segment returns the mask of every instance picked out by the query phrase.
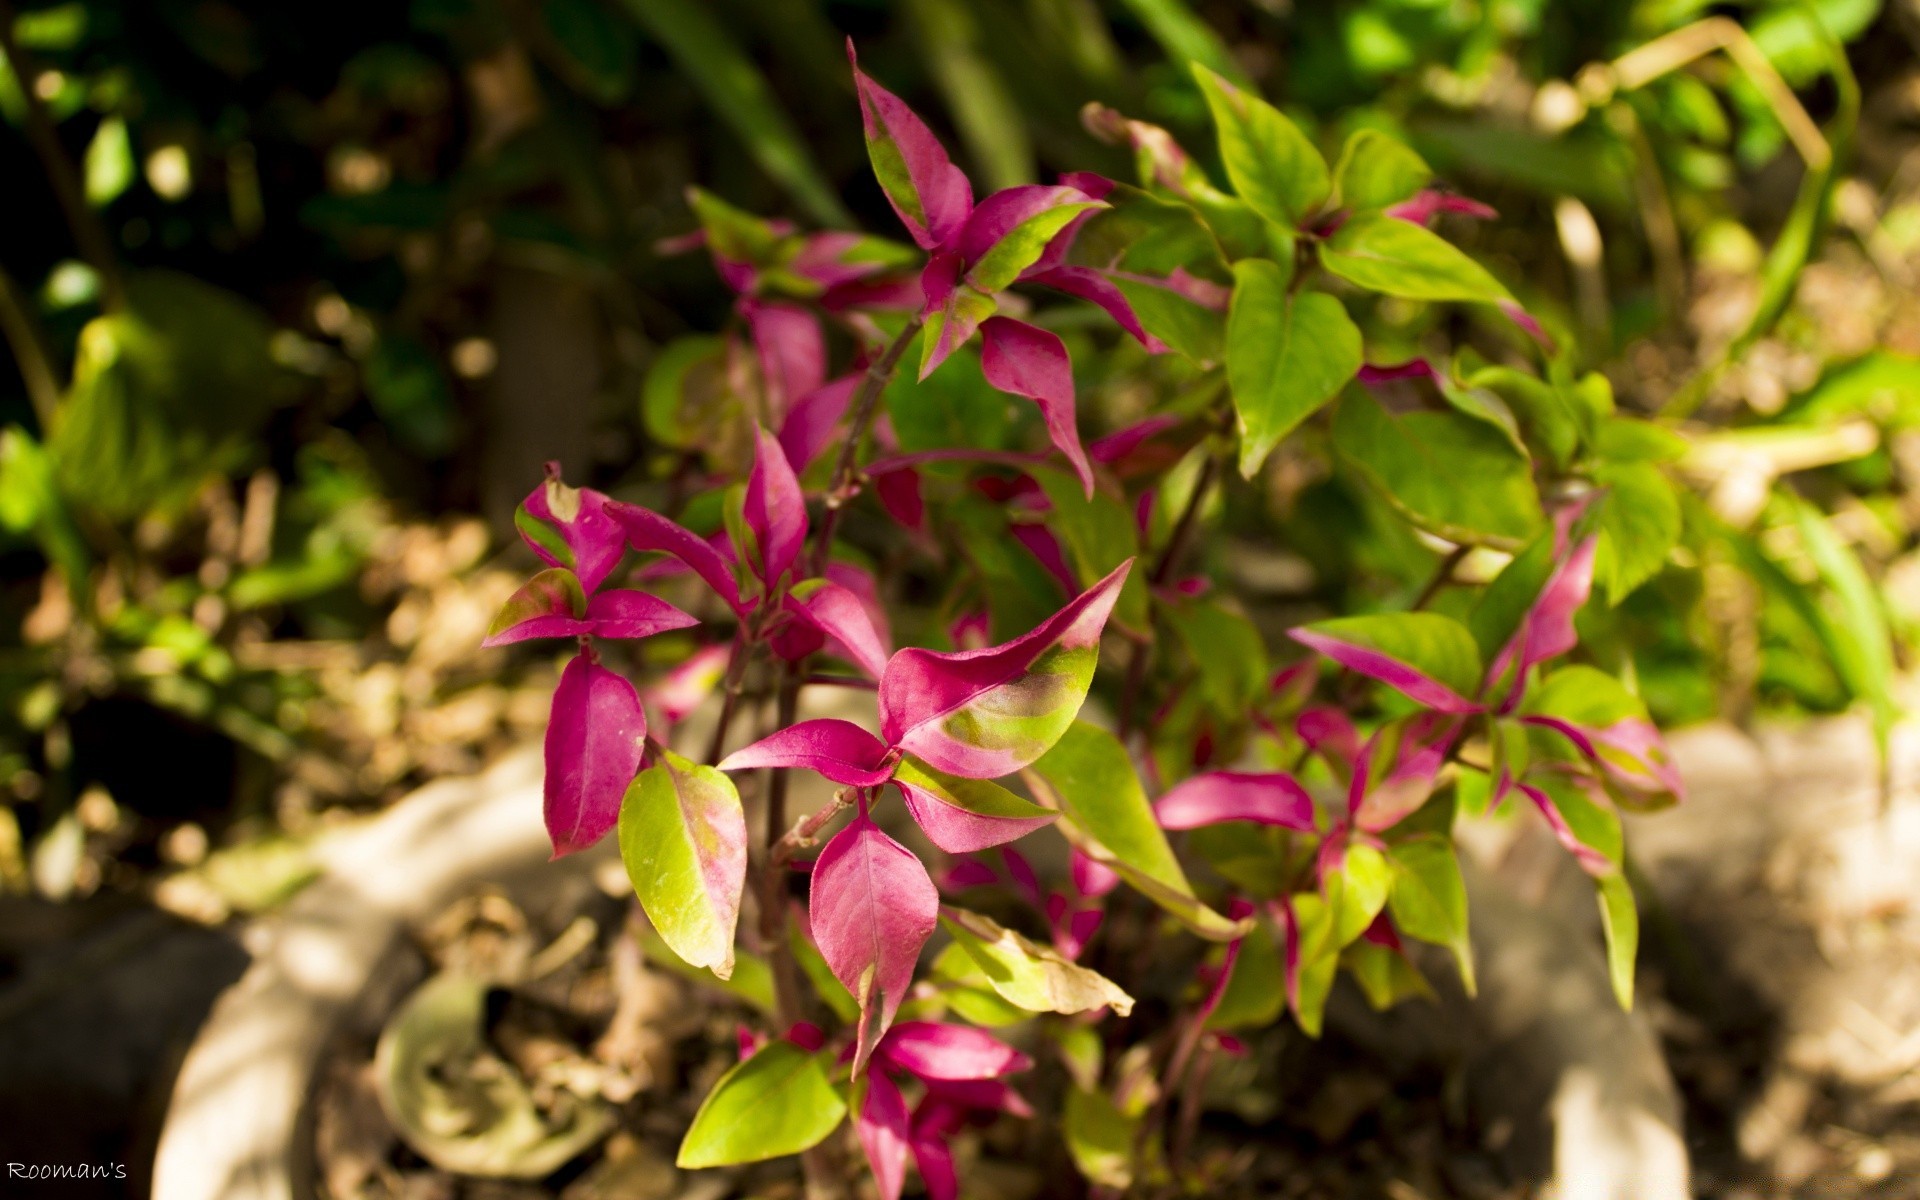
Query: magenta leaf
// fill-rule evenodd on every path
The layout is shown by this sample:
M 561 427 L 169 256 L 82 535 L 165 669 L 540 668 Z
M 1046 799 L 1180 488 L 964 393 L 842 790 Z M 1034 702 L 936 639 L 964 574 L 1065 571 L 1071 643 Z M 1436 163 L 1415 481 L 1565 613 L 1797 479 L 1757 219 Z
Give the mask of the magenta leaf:
M 909 756 L 899 761 L 892 780 L 900 789 L 909 812 L 935 846 L 951 854 L 971 853 L 1010 842 L 1058 818 L 1058 812 L 1034 804 L 989 780 L 961 778 L 935 769 Z
M 923 1120 L 923 1116 L 938 1108 L 944 1113 L 946 1106 L 930 1093 L 916 1109 L 910 1131 L 910 1146 L 915 1162 L 926 1188 L 928 1200 L 959 1200 L 959 1187 L 957 1173 L 952 1153 L 947 1141 L 948 1132 L 939 1120 Z
M 1618 801 L 1629 808 L 1655 808 L 1684 798 L 1684 787 L 1676 766 L 1641 700 L 1615 678 L 1592 667 L 1575 664 L 1557 668 L 1529 698 L 1521 720 L 1528 724 L 1558 731 L 1586 758 L 1600 769 Z
M 989 296 L 1005 288 L 1042 258 L 1057 235 L 1079 217 L 1105 204 L 1072 187 L 1055 185 L 1023 185 L 1004 189 L 986 198 L 969 216 L 952 246 L 964 268 L 964 283 Z
M 1480 673 L 1479 652 L 1470 632 L 1460 623 L 1435 613 L 1409 612 L 1332 619 L 1289 630 L 1291 637 L 1348 669 L 1386 684 L 1423 706 L 1440 712 L 1461 713 L 1478 711 L 1478 706 L 1466 697 L 1475 692 Z
M 1196 776 L 1182 782 L 1154 802 L 1155 816 L 1163 829 L 1184 830 L 1229 821 L 1244 821 L 1305 831 L 1314 829 L 1314 807 L 1309 794 L 1291 775 L 1282 772 L 1252 773 L 1221 771 Z
M 901 99 L 860 72 L 852 39 L 847 47 L 859 97 L 869 157 L 882 190 L 912 237 L 922 249 L 933 250 L 957 233 L 973 208 L 971 185 L 924 123 Z
M 1598 538 L 1597 534 L 1584 538 L 1557 564 L 1516 632 L 1490 665 L 1486 681 L 1490 687 L 1513 671 L 1513 684 L 1502 710 L 1509 711 L 1522 695 L 1527 674 L 1533 666 L 1572 650 L 1579 641 L 1573 618 L 1590 596 Z
M 970 1026 L 928 1021 L 902 1021 L 891 1029 L 876 1051 L 876 1057 L 925 1080 L 966 1081 L 995 1079 L 1032 1068 L 1032 1059 L 985 1031 Z
M 919 472 L 909 467 L 904 467 L 876 475 L 873 480 L 876 495 L 885 511 L 900 525 L 911 532 L 922 533 L 926 530 L 925 511 Z
M 865 604 L 850 588 L 827 579 L 812 579 L 795 585 L 789 595 L 789 609 L 802 620 L 838 642 L 850 660 L 877 679 L 884 671 L 889 651 Z
M 783 421 L 796 401 L 820 387 L 825 380 L 826 352 L 824 337 L 818 319 L 805 308 L 792 304 L 746 299 L 739 304 L 753 338 L 767 404 L 767 415 L 776 425 Z
M 643 699 L 668 726 L 677 724 L 700 705 L 722 681 L 730 658 L 731 650 L 725 643 L 700 647 L 643 691 Z
M 1131 558 L 1039 626 L 1013 641 L 979 650 L 942 653 L 914 648 L 900 650 L 889 660 L 878 690 L 883 737 L 889 744 L 911 752 L 939 770 L 971 778 L 992 779 L 1023 768 L 1045 753 L 1070 727 L 1091 685 L 1100 635 L 1132 565 Z
M 1349 812 L 1356 827 L 1374 833 L 1389 828 L 1421 807 L 1432 794 L 1452 741 L 1455 725 L 1447 718 L 1436 713 L 1425 713 L 1384 726 L 1375 733 L 1358 759 L 1349 790 Z
M 814 864 L 811 881 L 809 924 L 814 938 L 835 977 L 854 995 L 861 1008 L 853 1070 L 861 1072 L 878 1038 L 885 1033 L 911 984 L 919 953 L 938 922 L 939 896 L 925 868 L 911 852 L 885 834 L 863 813 L 827 843 Z
M 1478 219 L 1494 219 L 1498 217 L 1497 211 L 1485 204 L 1457 194 L 1438 189 L 1425 189 L 1403 202 L 1384 209 L 1387 216 L 1426 226 L 1440 213 L 1454 213 Z
M 575 489 L 560 482 L 557 463 L 548 463 L 548 479 L 527 495 L 515 517 L 516 527 L 532 550 L 548 565 L 573 569 L 585 591 L 594 591 L 618 563 L 626 544 L 619 525 L 608 513 L 610 502 L 604 494 L 591 489 Z
M 678 560 L 697 574 L 737 613 L 744 613 L 748 607 L 743 600 L 733 566 L 724 555 L 709 542 L 681 526 L 640 506 L 614 501 L 608 504 L 607 511 L 624 531 L 629 545 L 638 552 L 662 552 Z
M 780 426 L 779 441 L 795 471 L 803 472 L 833 440 L 833 436 L 864 374 L 853 373 L 828 382 L 797 398 L 788 410 Z
M 874 1175 L 880 1200 L 897 1200 L 903 1191 L 908 1150 L 909 1117 L 904 1100 L 897 1086 L 883 1071 L 869 1071 L 866 1078 L 866 1095 L 856 1122 L 856 1131 Z
M 1351 720 L 1343 710 L 1329 706 L 1317 706 L 1303 711 L 1295 718 L 1295 730 L 1309 748 L 1335 763 L 1350 767 L 1359 756 L 1361 747 L 1358 733 Z
M 1090 500 L 1094 490 L 1093 475 L 1077 429 L 1074 383 L 1071 364 L 1065 345 L 1057 335 L 1024 322 L 996 316 L 982 323 L 982 368 L 987 382 L 998 390 L 1030 398 L 1039 406 L 1053 443 L 1069 461 Z
M 666 602 L 646 593 L 630 589 L 609 589 L 597 593 L 588 601 L 585 617 L 591 636 L 610 639 L 639 639 L 699 624 L 697 619 Z
M 646 733 L 645 716 L 636 691 L 626 679 L 582 654 L 569 661 L 555 690 L 545 742 L 544 816 L 556 858 L 589 847 L 616 826 L 623 794 L 639 770 Z
M 743 518 L 754 545 L 743 550 L 761 579 L 771 591 L 798 557 L 809 527 L 803 492 L 778 440 L 764 429 L 756 429 L 756 454 L 746 487 L 743 506 Z
M 849 721 L 827 718 L 799 722 L 730 754 L 717 765 L 723 771 L 797 767 L 815 771 L 833 782 L 856 787 L 878 787 L 893 775 L 887 747 L 872 734 Z

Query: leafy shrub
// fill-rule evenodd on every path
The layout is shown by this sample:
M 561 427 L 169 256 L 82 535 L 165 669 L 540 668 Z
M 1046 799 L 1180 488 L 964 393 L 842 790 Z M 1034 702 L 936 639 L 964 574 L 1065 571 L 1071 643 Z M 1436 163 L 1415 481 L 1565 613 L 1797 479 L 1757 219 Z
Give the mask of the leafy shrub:
M 923 121 L 855 66 L 868 151 L 880 185 L 917 249 L 852 233 L 805 234 L 692 192 L 702 245 L 738 298 L 731 329 L 670 347 L 647 386 L 649 430 L 720 475 L 679 514 L 693 526 L 549 475 L 519 509 L 519 531 L 546 566 L 505 606 L 488 641 L 575 637 L 547 731 L 546 820 L 558 855 L 616 833 L 638 899 L 672 956 L 768 1007 L 775 1025 L 712 1090 L 680 1149 L 682 1166 L 714 1166 L 809 1151 L 850 1118 L 884 1196 L 899 1195 L 910 1158 L 933 1196 L 957 1193 L 948 1135 L 969 1120 L 1032 1113 L 1013 1081 L 1033 1060 L 985 1029 L 1033 1016 L 1074 1077 L 1060 1120 L 1076 1164 L 1092 1183 L 1117 1186 L 1168 1170 L 1165 1097 L 1198 1085 L 1208 1055 L 1287 1012 L 1311 1034 L 1342 968 L 1382 1007 L 1427 989 L 1405 940 L 1445 946 L 1472 988 L 1466 897 L 1451 835 L 1457 814 L 1513 804 L 1535 809 L 1594 881 L 1619 1001 L 1630 1004 L 1637 926 L 1618 811 L 1672 804 L 1681 785 L 1631 681 L 1580 661 L 1576 613 L 1621 602 L 1661 569 L 1681 532 L 1670 432 L 1617 410 L 1604 377 L 1581 373 L 1494 275 L 1431 226 L 1493 213 L 1438 184 L 1420 155 L 1374 129 L 1354 133 L 1331 164 L 1289 118 L 1254 94 L 1198 66 L 1228 183 L 1224 188 L 1163 129 L 1091 106 L 1088 127 L 1134 151 L 1137 185 L 1086 174 L 976 196 Z M 1250 495 L 1278 455 L 1325 484 L 1295 495 L 1295 516 L 1354 554 L 1389 543 L 1431 573 L 1389 608 L 1296 625 L 1272 648 L 1211 528 L 1267 537 Z M 1107 910 L 1124 884 L 1172 918 L 1133 934 L 1210 943 L 1197 985 L 1162 1029 L 1087 1023 L 1103 1011 L 1126 1017 L 1145 982 L 1097 972 Z M 1029 286 L 1090 304 L 1164 366 L 1153 401 L 1100 439 L 1082 441 L 1070 339 L 1083 343 L 1083 307 L 1037 306 Z M 629 551 L 646 557 L 641 582 L 692 573 L 730 643 L 655 662 L 642 691 L 603 658 L 606 642 L 668 634 L 700 622 L 623 577 Z M 1383 361 L 1363 326 L 1380 304 L 1443 305 L 1497 354 Z M 716 688 L 720 717 L 703 762 L 650 737 L 647 707 L 676 715 Z M 872 722 L 796 718 L 803 688 L 871 689 Z M 786 774 L 798 768 L 840 785 L 834 803 L 788 827 Z M 1016 844 L 1058 833 L 1072 849 L 1066 878 L 1043 882 Z M 1025 897 L 1022 933 L 956 901 L 989 886 Z M 881 828 L 894 797 L 938 854 L 938 869 Z M 774 701 L 775 728 L 727 754 L 754 691 Z M 768 813 L 757 853 L 735 779 L 758 777 Z M 789 868 L 814 847 L 803 917 L 789 915 Z M 758 929 L 738 929 L 749 877 L 757 878 Z M 892 649 L 895 627 L 923 643 Z

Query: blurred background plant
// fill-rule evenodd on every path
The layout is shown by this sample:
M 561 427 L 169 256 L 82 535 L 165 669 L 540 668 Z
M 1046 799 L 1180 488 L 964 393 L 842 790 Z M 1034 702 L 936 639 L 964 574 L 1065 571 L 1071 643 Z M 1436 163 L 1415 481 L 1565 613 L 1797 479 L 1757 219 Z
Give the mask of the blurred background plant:
M 733 296 L 671 240 L 691 228 L 687 186 L 808 226 L 891 228 L 857 137 L 841 35 L 940 127 L 984 187 L 1042 180 L 1065 168 L 1129 175 L 1128 154 L 1081 120 L 1088 101 L 1165 125 L 1192 148 L 1212 145 L 1186 59 L 1260 87 L 1328 145 L 1367 125 L 1402 133 L 1454 185 L 1502 214 L 1462 235 L 1586 368 L 1605 372 L 1623 409 L 1667 422 L 1678 481 L 1644 463 L 1613 483 L 1645 496 L 1640 588 L 1617 607 L 1592 606 L 1583 641 L 1633 672 L 1659 721 L 1870 705 L 1883 732 L 1897 713 L 1897 671 L 1920 624 L 1913 473 L 1920 470 L 1920 154 L 1920 9 L 1868 0 L 1711 5 L 1690 0 L 1382 0 L 1319 4 L 1185 0 L 431 0 L 343 8 L 176 0 L 0 1 L 0 166 L 13 216 L 0 231 L 0 607 L 7 632 L 0 653 L 0 887 L 58 895 L 145 887 L 156 865 L 195 865 L 210 846 L 271 845 L 538 731 L 553 662 L 472 649 L 511 582 L 506 521 L 545 459 L 596 487 L 683 502 L 708 465 L 740 452 L 756 371 L 703 331 L 726 327 Z M 1256 623 L 1271 634 L 1307 608 L 1350 612 L 1403 604 L 1431 574 L 1437 553 L 1371 516 L 1366 492 L 1282 450 L 1234 516 Z M 1109 430 L 1191 378 L 1091 326 L 1058 328 L 1075 345 L 1088 424 Z M 984 446 L 1024 436 L 985 384 L 947 381 L 888 397 L 904 445 L 914 419 L 954 421 Z M 211 918 L 279 896 L 302 877 L 296 854 L 173 900 Z M 1370 342 L 1419 352 L 1445 311 L 1385 301 L 1362 313 Z

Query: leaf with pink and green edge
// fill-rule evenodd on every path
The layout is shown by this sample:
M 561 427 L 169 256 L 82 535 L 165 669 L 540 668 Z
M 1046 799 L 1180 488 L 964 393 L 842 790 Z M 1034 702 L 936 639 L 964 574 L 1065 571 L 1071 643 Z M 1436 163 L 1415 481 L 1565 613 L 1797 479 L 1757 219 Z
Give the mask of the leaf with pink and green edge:
M 771 590 L 797 559 L 805 540 L 809 525 L 803 492 L 779 440 L 763 428 L 756 428 L 756 452 L 743 495 L 741 514 L 747 535 L 746 544 L 737 546 L 738 552 Z
M 558 463 L 548 463 L 548 478 L 530 492 L 515 513 L 515 526 L 528 545 L 549 566 L 573 569 L 584 591 L 595 590 L 618 563 L 626 547 L 621 528 L 608 512 L 612 503 L 604 494 L 592 489 L 574 489 L 560 481 Z
M 920 859 L 883 832 L 863 813 L 826 843 L 811 873 L 809 923 L 815 942 L 835 975 L 860 1003 L 853 1071 L 861 1072 L 879 1037 L 885 1033 L 910 988 L 919 953 L 938 921 L 939 895 Z
M 507 600 L 491 624 L 482 647 L 494 647 L 533 638 L 576 636 L 585 632 L 586 599 L 578 579 L 570 569 L 553 567 L 536 574 Z
M 1338 618 L 1292 629 L 1289 636 L 1350 670 L 1388 685 L 1423 706 L 1440 712 L 1469 713 L 1479 709 L 1469 697 L 1476 693 L 1480 674 L 1480 654 L 1468 629 L 1451 618 L 1432 613 L 1412 612 Z
M 1557 731 L 1602 771 L 1613 795 L 1623 806 L 1644 810 L 1662 807 L 1684 799 L 1684 786 L 1677 768 L 1642 701 L 1611 675 L 1592 667 L 1577 664 L 1560 667 L 1528 699 L 1520 716 L 1524 723 Z
M 935 249 L 957 233 L 974 208 L 970 183 L 923 121 L 901 99 L 860 71 L 852 39 L 848 39 L 847 50 L 859 97 L 868 154 L 880 187 L 914 240 L 923 250 Z
M 581 653 L 568 663 L 555 690 L 545 744 L 544 817 L 556 858 L 589 847 L 615 827 L 626 788 L 639 771 L 646 734 L 645 715 L 634 687 L 624 678 Z
M 979 650 L 943 653 L 914 648 L 899 650 L 889 661 L 878 688 L 882 738 L 890 745 L 914 754 L 937 769 L 970 778 L 993 779 L 1020 769 L 1043 755 L 1072 724 L 1091 686 L 1101 632 L 1131 568 L 1131 559 L 1029 633 L 1004 644 Z
M 1010 842 L 1059 818 L 1058 812 L 1034 804 L 990 780 L 965 778 L 938 770 L 908 755 L 895 768 L 892 780 L 900 789 L 909 812 L 928 837 L 941 850 L 955 854 L 971 853 Z
M 732 782 L 722 773 L 661 748 L 654 764 L 639 774 L 627 790 L 618 821 L 620 853 L 636 895 L 656 931 L 682 960 L 694 966 L 710 968 L 720 979 L 729 979 L 733 971 L 735 932 L 747 866 L 747 830 L 741 802 Z

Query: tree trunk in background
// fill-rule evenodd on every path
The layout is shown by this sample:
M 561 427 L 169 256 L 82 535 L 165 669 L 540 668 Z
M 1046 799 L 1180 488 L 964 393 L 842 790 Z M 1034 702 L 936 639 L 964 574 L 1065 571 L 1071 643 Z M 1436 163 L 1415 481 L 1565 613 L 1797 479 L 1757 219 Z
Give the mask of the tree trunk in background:
M 509 532 L 515 507 L 540 478 L 543 462 L 558 459 L 568 480 L 584 481 L 592 462 L 593 430 L 597 419 L 604 366 L 600 316 L 589 287 L 548 272 L 503 265 L 496 276 L 491 333 L 498 351 L 498 364 L 486 393 L 479 484 L 484 515 L 499 532 Z

